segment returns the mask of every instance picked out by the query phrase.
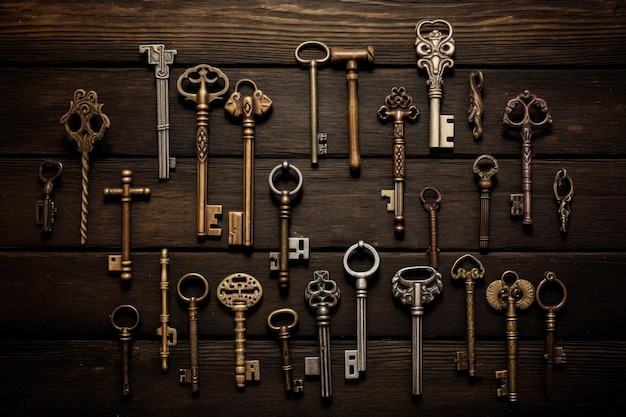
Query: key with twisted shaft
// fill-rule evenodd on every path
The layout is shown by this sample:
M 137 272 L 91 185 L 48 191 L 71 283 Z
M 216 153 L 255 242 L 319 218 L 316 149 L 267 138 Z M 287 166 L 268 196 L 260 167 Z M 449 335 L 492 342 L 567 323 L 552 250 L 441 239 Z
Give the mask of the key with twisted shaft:
M 169 326 L 168 294 L 169 290 L 168 270 L 168 266 L 170 262 L 168 250 L 164 248 L 161 252 L 160 262 L 161 266 L 161 277 L 160 281 L 161 299 L 161 313 L 160 318 L 161 326 L 156 329 L 156 334 L 161 337 L 161 347 L 160 351 L 161 363 L 161 368 L 163 372 L 167 372 L 169 368 L 168 363 L 168 359 L 170 354 L 169 347 L 177 345 L 177 330 Z
M 556 172 L 553 184 L 553 190 L 555 198 L 559 206 L 558 212 L 560 221 L 560 232 L 564 234 L 567 232 L 568 221 L 571 211 L 570 205 L 574 194 L 574 185 L 572 177 L 568 173 L 566 169 L 563 168 Z
M 221 281 L 216 290 L 217 298 L 223 305 L 232 310 L 234 314 L 235 331 L 235 376 L 236 386 L 239 391 L 245 389 L 246 381 L 260 381 L 260 364 L 258 360 L 245 360 L 245 315 L 246 311 L 254 306 L 261 300 L 263 293 L 263 289 L 260 282 L 254 277 L 245 273 L 237 273 L 228 276 Z
M 299 322 L 299 316 L 295 310 L 288 308 L 282 308 L 272 311 L 268 316 L 267 321 L 267 325 L 270 330 L 277 333 L 281 348 L 282 369 L 284 381 L 285 392 L 288 394 L 301 394 L 304 388 L 302 379 L 293 379 L 292 374 L 293 367 L 291 363 L 290 336 L 290 331 L 296 328 Z
M 114 309 L 110 316 L 112 326 L 120 333 L 119 338 L 121 346 L 122 382 L 122 396 L 131 396 L 130 362 L 130 342 L 132 337 L 131 333 L 138 325 L 140 320 L 140 316 L 138 311 L 133 305 L 123 304 Z M 124 325 L 123 315 L 130 319 L 130 325 Z
M 431 266 L 436 269 L 438 268 L 438 257 L 439 251 L 438 244 L 437 213 L 441 199 L 441 194 L 436 188 L 430 187 L 424 187 L 420 193 L 420 198 L 424 208 L 429 213 L 430 235 L 430 245 L 428 251 L 429 253 Z
M 480 191 L 480 217 L 479 240 L 479 250 L 484 252 L 487 251 L 489 243 L 490 215 L 490 195 L 493 184 L 492 178 L 499 170 L 498 162 L 493 156 L 485 154 L 480 156 L 475 159 L 472 169 L 479 179 L 478 183 L 478 187 Z
M 52 197 L 54 186 L 53 182 L 61 175 L 63 168 L 62 162 L 47 159 L 43 161 L 39 167 L 39 180 L 44 183 L 43 190 L 43 199 L 36 202 L 36 224 L 41 225 L 41 229 L 44 234 L 52 232 L 52 227 L 55 221 L 55 217 L 57 213 L 57 207 Z
M 201 64 L 186 70 L 178 79 L 177 84 L 178 92 L 187 100 L 196 103 L 196 127 L 197 173 L 197 237 L 214 236 L 221 236 L 221 228 L 214 227 L 218 222 L 217 216 L 222 214 L 222 205 L 207 205 L 208 198 L 207 193 L 208 174 L 209 110 L 212 102 L 222 100 L 222 96 L 229 90 L 229 79 L 220 69 L 205 64 Z
M 386 97 L 385 104 L 379 108 L 378 113 L 379 118 L 383 121 L 392 119 L 394 123 L 393 128 L 393 166 L 394 190 L 381 190 L 381 197 L 390 199 L 386 210 L 394 212 L 394 230 L 397 235 L 402 235 L 405 229 L 404 222 L 404 192 L 405 170 L 405 150 L 404 127 L 404 120 L 415 121 L 419 115 L 419 111 L 412 103 L 412 97 L 407 94 L 404 87 L 392 87 L 391 94 Z
M 103 104 L 98 104 L 98 97 L 96 92 L 92 91 L 87 92 L 81 88 L 75 91 L 73 98 L 70 102 L 70 109 L 61 117 L 60 121 L 64 126 L 70 139 L 76 142 L 79 152 L 81 152 L 81 206 L 80 239 L 81 245 L 86 245 L 88 240 L 87 229 L 89 194 L 88 189 L 89 181 L 88 177 L 89 171 L 89 155 L 92 150 L 96 140 L 101 140 L 106 129 L 111 126 L 108 118 L 102 111 Z

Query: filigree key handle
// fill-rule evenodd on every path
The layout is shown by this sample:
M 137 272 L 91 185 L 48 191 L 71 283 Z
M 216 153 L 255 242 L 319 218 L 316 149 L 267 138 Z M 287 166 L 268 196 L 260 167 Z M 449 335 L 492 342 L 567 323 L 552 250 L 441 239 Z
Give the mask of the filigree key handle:
M 161 277 L 160 281 L 161 299 L 161 313 L 160 318 L 161 326 L 157 328 L 156 332 L 161 338 L 161 347 L 160 351 L 161 361 L 161 368 L 163 372 L 167 372 L 169 368 L 168 365 L 168 359 L 170 354 L 169 347 L 177 345 L 177 330 L 169 326 L 168 294 L 169 290 L 168 270 L 168 266 L 170 262 L 168 250 L 164 248 L 161 252 L 160 262 L 161 266 Z
M 488 248 L 489 243 L 490 215 L 490 195 L 493 184 L 492 178 L 499 170 L 498 162 L 493 156 L 485 154 L 480 156 L 475 159 L 472 169 L 475 174 L 479 177 L 478 186 L 480 193 L 480 218 L 479 241 L 479 249 L 485 252 Z
M 251 275 L 244 273 L 237 273 L 228 276 L 221 281 L 217 288 L 216 292 L 218 300 L 225 306 L 229 308 L 234 312 L 235 334 L 235 355 L 236 359 L 235 370 L 235 378 L 237 389 L 244 389 L 246 381 L 260 381 L 260 365 L 258 360 L 245 360 L 245 312 L 250 308 L 257 304 L 261 299 L 263 294 L 263 290 L 259 281 Z
M 402 304 L 409 305 L 412 318 L 412 395 L 417 396 L 421 396 L 423 392 L 422 376 L 423 346 L 422 324 L 424 312 L 424 305 L 433 301 L 437 296 L 441 294 L 443 287 L 442 275 L 432 267 L 428 266 L 414 266 L 400 269 L 396 273 L 392 279 L 392 293 L 394 297 L 399 298 Z
M 483 129 L 482 125 L 483 103 L 481 94 L 484 83 L 484 74 L 480 71 L 471 71 L 469 78 L 470 90 L 469 99 L 468 122 L 474 124 L 472 135 L 474 140 L 477 141 L 482 137 Z
M 61 117 L 60 122 L 64 125 L 69 138 L 77 143 L 78 150 L 81 152 L 81 218 L 80 227 L 81 245 L 87 245 L 87 225 L 89 196 L 88 187 L 89 181 L 88 177 L 89 169 L 89 154 L 92 150 L 96 140 L 101 140 L 106 129 L 111 126 L 108 118 L 102 111 L 103 104 L 99 104 L 96 92 L 92 91 L 87 92 L 81 88 L 75 91 L 73 98 L 70 102 L 70 108 L 67 113 Z
M 122 396 L 131 396 L 130 360 L 130 342 L 132 337 L 131 333 L 138 325 L 140 320 L 140 316 L 138 311 L 133 305 L 123 304 L 114 309 L 110 316 L 111 323 L 114 328 L 119 331 L 119 338 L 121 346 L 122 380 Z M 124 313 L 130 317 L 131 317 L 131 325 L 125 325 L 120 321 L 121 317 Z
M 394 212 L 394 231 L 400 235 L 404 233 L 404 198 L 405 160 L 404 120 L 416 121 L 420 111 L 412 104 L 412 97 L 407 94 L 404 87 L 393 87 L 390 94 L 385 98 L 385 105 L 381 106 L 378 111 L 379 118 L 383 121 L 392 119 L 394 123 L 393 130 L 393 166 L 394 190 L 381 190 L 381 197 L 390 199 L 386 210 Z
M 293 367 L 291 363 L 290 336 L 290 331 L 297 327 L 299 320 L 299 316 L 295 310 L 288 308 L 283 308 L 272 311 L 268 316 L 267 321 L 267 325 L 269 329 L 277 333 L 281 347 L 282 369 L 284 380 L 284 385 L 286 393 L 294 393 L 299 394 L 303 392 L 303 381 L 299 379 L 297 380 L 293 379 L 292 374 Z M 286 318 L 286 322 L 282 324 L 278 324 L 281 318 Z
M 516 216 L 523 215 L 523 225 L 532 225 L 531 204 L 531 191 L 532 187 L 531 164 L 532 158 L 531 141 L 533 129 L 552 124 L 552 119 L 547 104 L 544 100 L 526 90 L 524 92 L 513 99 L 509 100 L 505 108 L 503 119 L 503 123 L 513 128 L 520 129 L 520 133 L 522 138 L 522 194 L 516 193 L 511 195 L 511 215 Z
M 44 183 L 43 190 L 43 199 L 36 202 L 36 224 L 41 226 L 42 233 L 51 233 L 57 211 L 56 205 L 52 197 L 54 186 L 53 182 L 62 174 L 63 166 L 61 162 L 54 160 L 47 159 L 40 164 L 39 169 L 39 178 L 42 183 Z
M 217 100 L 222 100 L 222 96 L 229 90 L 229 78 L 219 69 L 205 64 L 201 64 L 186 70 L 178 79 L 177 84 L 178 91 L 185 99 L 196 103 L 196 125 L 197 175 L 197 233 L 198 237 L 211 236 L 221 236 L 221 228 L 211 227 L 217 224 L 217 216 L 222 214 L 222 205 L 207 205 L 208 162 L 209 128 L 209 110 L 211 103 Z
M 558 212 L 560 220 L 560 232 L 565 233 L 567 232 L 568 221 L 571 211 L 570 205 L 574 194 L 574 185 L 572 177 L 568 173 L 566 169 L 562 168 L 556 173 L 553 184 L 553 189 L 555 197 L 559 206 Z
M 551 271 L 546 271 L 542 280 L 538 285 L 536 291 L 536 301 L 539 307 L 546 312 L 546 338 L 544 358 L 545 360 L 544 386 L 544 392 L 546 397 L 550 397 L 552 392 L 552 383 L 553 365 L 566 364 L 566 357 L 562 347 L 554 347 L 554 335 L 556 327 L 556 312 L 563 308 L 567 301 L 567 290 L 565 285 L 561 280 L 557 278 L 555 273 Z M 541 299 L 541 293 L 543 289 L 550 285 L 560 287 L 561 294 L 561 300 L 555 304 L 545 304 Z
M 440 193 L 435 187 L 424 187 L 420 193 L 420 198 L 424 208 L 429 213 L 430 235 L 430 245 L 428 250 L 430 258 L 430 263 L 433 268 L 438 268 L 438 256 L 439 252 L 438 243 L 437 216 L 437 212 L 442 198 Z

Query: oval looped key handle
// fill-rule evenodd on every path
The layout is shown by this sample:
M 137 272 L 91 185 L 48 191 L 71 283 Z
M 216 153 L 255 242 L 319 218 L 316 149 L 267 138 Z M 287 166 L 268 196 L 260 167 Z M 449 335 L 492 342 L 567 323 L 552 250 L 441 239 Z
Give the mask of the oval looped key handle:
M 354 244 L 348 248 L 343 257 L 343 265 L 346 272 L 353 277 L 359 279 L 366 279 L 375 274 L 380 265 L 380 258 L 378 253 L 373 246 L 361 240 L 359 242 Z M 372 256 L 373 260 L 373 264 L 370 269 L 363 271 L 356 271 L 351 268 L 349 264 L 351 257 L 358 251 L 368 251 Z
M 474 256 L 470 254 L 465 254 L 456 260 L 451 269 L 451 277 L 454 279 L 470 279 L 474 280 L 483 278 L 485 273 L 485 269 L 482 263 Z M 471 264 L 473 267 L 469 269 L 462 267 L 464 263 Z
M 42 162 L 39 167 L 39 177 L 41 181 L 47 184 L 51 183 L 55 180 L 61 175 L 63 168 L 62 162 L 55 160 L 47 159 Z M 49 167 L 52 169 L 47 169 Z
M 288 331 L 294 329 L 298 325 L 299 321 L 299 317 L 296 311 L 290 308 L 283 308 L 272 311 L 268 316 L 267 323 L 268 327 L 273 331 L 277 332 L 284 328 Z M 288 324 L 278 325 L 276 322 L 280 317 L 289 319 Z
M 421 190 L 420 195 L 420 199 L 425 209 L 429 211 L 436 211 L 438 208 L 441 201 L 442 197 L 440 193 L 436 188 L 432 187 L 426 187 Z M 434 194 L 434 200 L 427 200 L 433 192 Z
M 546 311 L 551 312 L 555 312 L 559 310 L 566 304 L 567 298 L 567 290 L 565 284 L 561 280 L 557 278 L 555 273 L 551 271 L 545 271 L 543 280 L 537 285 L 536 291 L 536 301 L 540 308 Z M 554 283 L 560 286 L 562 293 L 562 297 L 560 301 L 556 304 L 548 305 L 544 304 L 541 299 L 541 292 L 544 287 L 550 283 Z
M 189 273 L 181 277 L 177 285 L 177 290 L 179 297 L 183 300 L 191 303 L 192 299 L 196 302 L 200 302 L 205 299 L 209 292 L 209 284 L 205 277 L 197 273 Z M 182 289 L 182 285 L 185 281 L 194 279 L 200 281 L 204 287 L 204 291 L 200 297 L 188 297 L 183 294 Z
M 138 326 L 140 319 L 140 315 L 138 311 L 134 306 L 128 304 L 124 304 L 119 306 L 114 309 L 110 316 L 112 326 L 117 330 L 123 332 L 130 332 Z M 134 322 L 129 326 L 123 326 L 119 324 L 117 319 L 123 310 L 131 313 L 131 315 L 135 317 Z
M 491 155 L 485 154 L 476 158 L 472 168 L 473 172 L 479 176 L 481 180 L 484 179 L 489 179 L 499 171 L 498 161 Z
M 302 188 L 303 184 L 303 178 L 302 174 L 298 168 L 286 161 L 283 161 L 281 164 L 276 166 L 271 172 L 269 176 L 269 185 L 272 192 L 277 196 L 281 196 L 282 192 L 275 187 L 275 181 L 282 176 L 292 174 L 294 175 L 298 182 L 295 188 L 289 192 L 289 196 L 293 197 L 299 194 Z
M 321 42 L 317 41 L 305 41 L 298 46 L 295 51 L 295 58 L 297 62 L 301 64 L 308 65 L 323 64 L 329 61 L 331 53 L 327 45 Z M 301 57 L 301 51 L 304 49 L 319 49 L 325 52 L 327 54 L 321 59 L 311 59 L 307 60 Z

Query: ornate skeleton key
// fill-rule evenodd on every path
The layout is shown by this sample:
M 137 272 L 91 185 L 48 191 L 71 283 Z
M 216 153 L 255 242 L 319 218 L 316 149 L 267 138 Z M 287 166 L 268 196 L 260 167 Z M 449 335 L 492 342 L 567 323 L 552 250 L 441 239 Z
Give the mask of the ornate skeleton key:
M 470 90 L 469 99 L 468 122 L 474 124 L 473 133 L 472 132 L 473 138 L 476 142 L 482 137 L 483 129 L 482 125 L 483 105 L 481 94 L 484 83 L 484 74 L 480 71 L 471 71 L 469 78 Z
M 197 157 L 197 233 L 198 237 L 211 236 L 221 236 L 221 228 L 211 227 L 217 224 L 217 216 L 222 214 L 222 205 L 207 205 L 208 159 L 208 143 L 209 137 L 208 132 L 209 109 L 212 102 L 216 100 L 221 100 L 223 95 L 228 91 L 229 81 L 227 77 L 220 69 L 204 64 L 200 64 L 185 71 L 178 79 L 177 88 L 180 94 L 186 99 L 196 103 L 197 121 L 196 139 Z M 192 93 L 187 90 L 198 90 Z
M 430 187 L 425 187 L 420 193 L 420 198 L 424 208 L 429 214 L 430 232 L 430 245 L 428 250 L 430 257 L 431 266 L 436 269 L 438 268 L 438 256 L 439 252 L 438 243 L 437 218 L 437 212 L 439 208 L 439 204 L 441 201 L 441 194 L 436 188 Z M 431 200 L 429 195 L 434 193 L 435 199 Z
M 289 341 L 290 339 L 290 331 L 294 329 L 299 323 L 299 317 L 295 310 L 288 308 L 283 308 L 272 311 L 268 316 L 267 321 L 267 327 L 278 334 L 278 338 L 280 342 L 281 348 L 282 368 L 284 380 L 284 384 L 286 393 L 292 393 L 299 394 L 303 392 L 303 380 L 293 379 L 292 374 L 293 367 L 291 363 L 291 354 Z M 288 317 L 288 324 L 278 324 L 280 317 Z
M 381 197 L 390 199 L 386 210 L 394 212 L 394 231 L 400 235 L 404 233 L 404 199 L 405 159 L 404 118 L 414 122 L 419 115 L 419 111 L 412 103 L 412 97 L 407 94 L 404 87 L 393 87 L 390 94 L 385 98 L 385 105 L 381 106 L 378 111 L 378 115 L 381 120 L 385 121 L 392 118 L 394 122 L 393 133 L 394 137 L 393 142 L 393 164 L 394 190 L 381 190 Z
M 39 167 L 39 180 L 44 183 L 43 192 L 43 199 L 36 202 L 36 224 L 41 226 L 42 233 L 50 233 L 52 230 L 52 225 L 54 224 L 57 208 L 52 197 L 53 193 L 53 181 L 57 179 L 61 174 L 63 167 L 62 163 L 58 161 L 49 159 L 42 162 Z M 48 171 L 47 167 L 52 167 L 52 171 Z
M 367 291 L 368 285 L 367 280 L 373 277 L 379 269 L 380 263 L 380 258 L 378 253 L 374 247 L 361 240 L 347 249 L 343 259 L 343 266 L 345 271 L 351 276 L 355 278 L 356 298 L 357 350 L 345 350 L 345 366 L 344 371 L 345 379 L 359 379 L 361 373 L 365 374 L 367 362 L 367 314 L 366 309 Z M 373 259 L 373 263 L 369 270 L 362 271 L 356 271 L 351 268 L 350 261 L 357 251 L 368 252 Z
M 314 271 L 314 279 L 308 283 L 304 295 L 310 307 L 316 310 L 316 319 L 318 331 L 318 335 L 319 357 L 305 357 L 305 375 L 319 375 L 320 379 L 321 399 L 328 399 L 332 397 L 331 347 L 330 328 L 330 312 L 337 304 L 340 298 L 340 290 L 336 282 L 330 279 L 328 271 L 324 270 Z
M 173 63 L 178 50 L 166 50 L 164 44 L 147 44 L 139 46 L 139 53 L 148 53 L 148 63 L 155 66 L 156 89 L 157 103 L 157 129 L 158 151 L 158 178 L 161 180 L 168 180 L 170 168 L 175 168 L 175 158 L 170 158 L 169 139 L 169 108 L 168 89 L 169 69 L 168 65 Z
M 421 20 L 416 26 L 416 50 L 418 57 L 417 68 L 427 70 L 429 88 L 428 95 L 430 103 L 429 148 L 454 148 L 454 115 L 440 115 L 440 102 L 443 95 L 442 87 L 443 83 L 443 75 L 445 70 L 454 66 L 453 56 L 455 51 L 455 42 L 453 38 L 453 29 L 449 22 L 441 19 L 435 20 Z M 424 26 L 432 28 L 425 38 L 423 31 Z M 443 33 L 437 27 L 445 28 Z
M 87 245 L 87 226 L 89 195 L 88 189 L 89 155 L 93 148 L 94 142 L 102 139 L 105 131 L 110 126 L 110 122 L 108 118 L 102 111 L 102 104 L 99 104 L 97 94 L 93 91 L 86 92 L 82 89 L 77 89 L 74 94 L 73 99 L 70 103 L 70 108 L 67 113 L 61 117 L 60 122 L 63 124 L 70 139 L 76 141 L 78 149 L 81 153 L 81 184 L 82 188 L 81 197 L 81 220 L 80 225 L 81 245 Z
M 540 308 L 546 312 L 546 338 L 544 360 L 545 358 L 544 388 L 545 396 L 550 398 L 552 391 L 552 381 L 553 365 L 566 364 L 566 356 L 561 347 L 554 347 L 554 335 L 556 327 L 556 312 L 562 308 L 566 304 L 567 298 L 567 290 L 565 284 L 557 278 L 554 272 L 546 271 L 543 279 L 538 285 L 536 291 L 536 301 Z M 558 303 L 550 305 L 544 304 L 541 299 L 541 291 L 548 285 L 553 285 L 555 284 L 560 287 L 562 298 Z
M 229 245 L 253 246 L 253 215 L 254 185 L 254 149 L 255 127 L 256 121 L 267 115 L 271 112 L 272 101 L 256 85 L 252 80 L 243 79 L 236 83 L 235 91 L 225 105 L 225 111 L 233 117 L 242 120 L 244 148 L 243 193 L 243 200 L 244 208 L 242 212 L 229 212 Z M 243 96 L 240 90 L 240 86 L 249 84 L 254 90 L 252 96 Z
M 556 172 L 553 184 L 553 189 L 555 197 L 559 206 L 558 212 L 560 220 L 560 232 L 565 233 L 567 232 L 567 227 L 570 214 L 571 213 L 570 204 L 574 194 L 574 186 L 572 178 L 568 174 L 567 170 L 563 168 Z
M 111 188 L 107 187 L 103 190 L 105 196 L 116 196 L 121 198 L 122 208 L 122 255 L 109 255 L 108 264 L 108 268 L 110 272 L 121 272 L 120 276 L 123 282 L 132 280 L 132 262 L 130 258 L 131 238 L 131 221 L 130 210 L 133 197 L 138 196 L 149 198 L 151 192 L 150 188 L 132 188 L 132 170 L 122 170 L 121 188 Z
M 524 310 L 531 306 L 535 297 L 535 290 L 532 284 L 528 281 L 520 278 L 516 272 L 507 269 L 502 275 L 500 279 L 493 282 L 489 285 L 486 291 L 486 298 L 491 307 L 497 310 L 501 310 L 506 309 L 506 334 L 507 356 L 507 370 L 496 371 L 495 375 L 497 379 L 501 380 L 501 387 L 497 389 L 497 393 L 498 397 L 506 396 L 511 408 L 516 407 L 518 401 L 517 382 L 517 341 L 518 337 L 517 322 L 517 314 L 516 309 Z M 507 281 L 507 277 L 513 277 L 513 282 Z
M 217 289 L 217 298 L 223 305 L 229 308 L 234 312 L 235 334 L 235 354 L 236 358 L 235 371 L 235 378 L 237 389 L 244 390 L 246 381 L 260 381 L 260 365 L 258 360 L 245 360 L 245 312 L 259 302 L 263 294 L 263 290 L 259 281 L 251 275 L 244 273 L 237 273 L 228 276 L 222 280 Z
M 479 178 L 478 187 L 480 190 L 480 218 L 479 241 L 479 250 L 486 251 L 489 245 L 490 203 L 490 193 L 493 186 L 493 182 L 490 178 L 498 172 L 499 168 L 497 161 L 493 156 L 485 154 L 476 158 L 473 165 L 473 171 Z
M 199 364 L 198 341 L 198 304 L 202 302 L 207 296 L 209 292 L 209 283 L 202 275 L 195 273 L 188 273 L 180 278 L 177 285 L 177 289 L 180 299 L 188 303 L 189 327 L 190 359 L 190 369 L 179 369 L 179 379 L 180 383 L 191 385 L 191 390 L 193 395 L 198 395 L 200 390 L 199 381 Z M 194 280 L 199 281 L 203 287 L 202 293 L 199 297 L 193 296 L 185 296 L 183 293 L 183 283 L 188 280 L 190 281 Z
M 468 370 L 470 379 L 476 378 L 475 343 L 475 325 L 474 302 L 474 291 L 475 281 L 483 279 L 485 270 L 481 262 L 475 257 L 469 254 L 465 254 L 456 260 L 451 269 L 451 277 L 454 279 L 465 279 L 466 301 L 466 317 L 467 339 L 467 351 L 457 351 L 456 364 L 457 371 Z M 471 270 L 463 266 L 467 263 L 471 264 Z
M 525 90 L 524 92 L 513 99 L 509 100 L 505 108 L 503 119 L 504 124 L 514 128 L 519 128 L 522 139 L 522 194 L 518 193 L 511 194 L 511 216 L 518 216 L 523 215 L 523 225 L 532 225 L 531 204 L 531 191 L 532 187 L 531 164 L 532 159 L 531 142 L 533 128 L 537 128 L 552 124 L 552 119 L 548 109 L 547 104 L 544 100 Z
M 422 317 L 424 313 L 424 309 L 423 305 L 432 302 L 437 295 L 441 294 L 443 287 L 442 275 L 432 267 L 426 266 L 414 266 L 405 268 L 398 270 L 392 279 L 392 292 L 395 297 L 399 298 L 402 303 L 410 306 L 410 311 L 412 319 L 412 395 L 417 396 L 421 396 L 423 392 L 422 383 L 422 362 L 423 358 L 422 351 L 423 338 L 422 331 Z
M 170 354 L 169 349 L 170 346 L 176 346 L 177 342 L 177 330 L 169 326 L 168 293 L 169 289 L 169 285 L 167 269 L 170 261 L 168 255 L 168 250 L 164 248 L 161 252 L 160 262 L 161 266 L 161 278 L 160 282 L 161 296 L 161 304 L 162 310 L 160 317 L 161 326 L 157 328 L 156 332 L 161 338 L 161 347 L 160 351 L 161 361 L 161 368 L 163 372 L 168 372 L 168 358 Z
M 301 173 L 298 168 L 286 161 L 275 167 L 271 172 L 269 176 L 269 185 L 272 192 L 279 199 L 280 205 L 280 253 L 274 252 L 270 252 L 270 271 L 279 270 L 279 286 L 281 290 L 286 290 L 289 285 L 289 259 L 296 259 L 305 260 L 309 258 L 309 238 L 293 238 L 289 237 L 289 227 L 291 215 L 291 204 L 294 199 L 298 197 L 301 191 L 303 183 L 303 178 Z M 292 190 L 278 190 L 275 184 L 277 178 L 293 174 L 297 181 L 296 187 Z
M 131 396 L 130 364 L 130 342 L 132 337 L 131 332 L 139 325 L 140 317 L 138 310 L 134 306 L 125 304 L 126 305 L 121 305 L 114 309 L 110 316 L 112 326 L 120 333 L 119 338 L 121 346 L 122 381 L 122 396 Z M 124 312 L 129 313 L 129 317 L 131 317 L 131 325 L 123 325 L 120 321 L 121 317 Z

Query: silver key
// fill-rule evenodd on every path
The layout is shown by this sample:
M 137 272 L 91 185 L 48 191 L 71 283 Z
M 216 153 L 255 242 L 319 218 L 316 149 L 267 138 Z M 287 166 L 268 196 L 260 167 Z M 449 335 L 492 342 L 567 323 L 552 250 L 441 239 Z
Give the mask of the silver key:
M 125 304 L 127 305 L 121 305 L 114 309 L 110 316 L 112 326 L 120 332 L 119 338 L 121 345 L 122 381 L 122 396 L 128 396 L 131 394 L 130 375 L 130 351 L 131 331 L 136 328 L 140 320 L 140 314 L 134 306 Z M 123 311 L 128 311 L 133 318 L 130 325 L 126 326 L 119 323 L 120 317 Z

